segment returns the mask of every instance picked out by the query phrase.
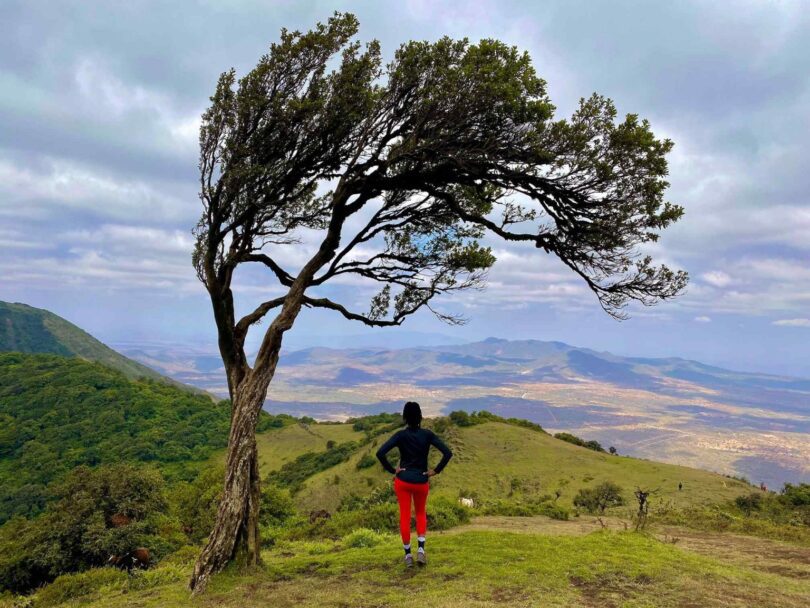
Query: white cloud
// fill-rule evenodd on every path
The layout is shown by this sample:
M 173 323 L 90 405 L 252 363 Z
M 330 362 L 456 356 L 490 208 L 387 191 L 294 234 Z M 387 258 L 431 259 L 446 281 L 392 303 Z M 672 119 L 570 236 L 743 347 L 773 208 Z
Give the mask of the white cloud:
M 702 323 L 707 323 L 711 322 L 711 317 L 703 315 L 704 316 L 698 316 L 694 318 L 694 321 Z
M 810 328 L 810 319 L 806 318 L 796 318 L 794 319 L 784 319 L 778 320 L 773 322 L 773 325 L 781 326 L 800 327 L 806 327 Z
M 184 200 L 143 181 L 122 179 L 69 161 L 49 159 L 34 166 L 25 166 L 0 157 L 0 215 L 17 220 L 31 219 L 40 220 L 56 219 L 68 212 L 82 212 L 102 218 L 132 221 L 149 220 L 157 224 L 166 224 L 186 219 L 190 222 L 197 210 L 197 202 L 193 200 Z
M 701 274 L 701 277 L 704 282 L 716 287 L 725 287 L 729 285 L 733 282 L 731 277 L 727 274 L 721 271 L 712 271 Z

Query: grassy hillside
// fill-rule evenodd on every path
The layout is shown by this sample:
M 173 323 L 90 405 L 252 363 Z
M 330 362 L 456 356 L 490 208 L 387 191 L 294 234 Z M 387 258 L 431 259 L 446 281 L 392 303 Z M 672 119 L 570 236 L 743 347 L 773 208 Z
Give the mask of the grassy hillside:
M 559 440 L 523 421 L 498 419 L 488 414 L 426 420 L 452 447 L 456 457 L 433 483 L 428 509 L 430 566 L 409 572 L 403 571 L 390 479 L 371 455 L 400 422 L 397 416 L 380 415 L 336 425 L 263 414 L 257 439 L 263 476 L 261 527 L 265 566 L 246 572 L 232 569 L 215 578 L 207 596 L 191 601 L 186 586 L 192 562 L 215 514 L 229 417 L 228 406 L 151 380 L 130 380 L 120 373 L 76 358 L 9 353 L 0 355 L 0 502 L 7 510 L 53 491 L 57 497 L 40 516 L 13 519 L 0 528 L 0 608 L 85 605 L 90 608 L 212 606 L 403 606 L 412 604 L 416 591 L 429 606 L 707 606 L 805 606 L 810 589 L 810 537 L 792 510 L 781 510 L 784 521 L 765 515 L 779 500 L 772 497 L 737 508 L 732 499 L 752 492 L 750 485 L 709 472 L 602 453 Z M 663 504 L 678 517 L 652 524 L 653 534 L 625 531 L 629 506 L 615 508 L 605 519 L 611 530 L 600 530 L 595 518 L 573 508 L 574 495 L 603 481 L 616 482 L 630 504 L 634 486 L 661 490 L 655 497 L 656 518 Z M 109 554 L 137 546 L 148 547 L 159 562 L 150 570 L 129 576 L 111 568 L 100 568 Z M 678 518 L 693 517 L 689 508 L 736 523 L 734 528 L 770 538 L 755 538 L 686 529 Z M 555 519 L 507 516 L 531 504 L 552 508 Z M 478 505 L 472 510 L 456 504 L 459 494 L 475 496 Z M 101 464 L 124 461 L 135 465 L 74 469 L 78 464 Z M 325 509 L 332 513 L 328 520 L 310 521 L 309 511 Z M 67 482 L 44 487 L 73 468 Z M 122 513 L 131 519 L 121 527 L 117 522 Z M 810 507 L 810 496 L 795 495 Z M 12 591 L 31 594 L 15 600 Z
M 170 478 L 193 476 L 200 465 L 227 442 L 229 411 L 227 405 L 213 403 L 208 396 L 197 395 L 168 384 L 147 379 L 131 380 L 122 373 L 81 359 L 39 354 L 0 353 L 0 523 L 14 514 L 33 514 L 41 509 L 47 496 L 46 485 L 77 466 L 124 461 L 156 463 Z
M 430 563 L 425 569 L 403 570 L 398 542 L 393 536 L 354 533 L 338 541 L 286 543 L 263 553 L 264 566 L 250 573 L 227 572 L 216 578 L 205 596 L 191 600 L 186 587 L 193 551 L 185 551 L 152 570 L 130 577 L 107 568 L 61 578 L 36 594 L 32 606 L 82 606 L 86 608 L 116 608 L 126 606 L 145 608 L 290 606 L 313 607 L 394 607 L 420 605 L 442 608 L 511 606 L 665 608 L 696 607 L 708 608 L 761 606 L 795 608 L 805 607 L 810 593 L 810 551 L 736 536 L 732 545 L 720 540 L 702 549 L 664 542 L 653 536 L 630 532 L 601 531 L 584 534 L 511 533 L 498 529 L 495 521 L 491 530 L 461 529 L 429 538 Z M 795 565 L 778 567 L 792 560 Z
M 625 488 L 628 501 L 632 499 L 632 491 L 637 485 L 647 489 L 661 488 L 657 499 L 671 501 L 676 507 L 727 500 L 751 489 L 748 484 L 706 471 L 596 452 L 561 441 L 541 432 L 503 422 L 487 422 L 474 426 L 464 427 L 450 426 L 444 434 L 455 455 L 447 469 L 433 480 L 431 494 L 456 499 L 460 492 L 487 501 L 513 496 L 522 497 L 553 495 L 560 489 L 559 503 L 570 507 L 578 490 L 608 480 Z M 334 510 L 345 495 L 367 493 L 369 487 L 385 483 L 390 477 L 377 465 L 359 470 L 357 466 L 365 454 L 374 454 L 382 437 L 358 449 L 348 461 L 312 476 L 295 498 L 302 508 Z M 433 463 L 439 459 L 438 454 L 432 453 Z M 268 436 L 261 445 L 272 444 Z M 683 490 L 678 490 L 678 482 L 683 483 Z
M 166 381 L 166 378 L 157 372 L 114 351 L 78 327 L 49 311 L 18 303 L 0 302 L 0 352 L 47 353 L 65 356 L 73 356 L 99 363 L 119 371 L 129 378 L 149 378 Z

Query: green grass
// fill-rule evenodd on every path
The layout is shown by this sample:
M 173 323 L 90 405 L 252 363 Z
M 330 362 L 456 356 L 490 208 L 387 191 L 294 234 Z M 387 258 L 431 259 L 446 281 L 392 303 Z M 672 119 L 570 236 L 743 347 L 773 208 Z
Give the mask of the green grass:
M 676 508 L 731 499 L 752 489 L 748 484 L 709 472 L 680 466 L 600 453 L 573 445 L 536 431 L 500 422 L 489 422 L 469 427 L 452 427 L 447 438 L 456 454 L 443 473 L 432 480 L 431 493 L 455 499 L 461 490 L 476 493 L 481 500 L 508 497 L 516 479 L 520 495 L 553 495 L 557 488 L 561 489 L 560 504 L 570 507 L 577 490 L 607 480 L 613 481 L 624 488 L 626 501 L 633 502 L 632 491 L 637 485 L 647 489 L 662 488 L 653 499 L 654 503 L 669 503 Z M 359 449 L 349 461 L 312 476 L 295 499 L 303 509 L 335 509 L 343 496 L 354 493 L 360 495 L 367 493 L 369 487 L 387 482 L 390 476 L 379 467 L 357 470 L 357 462 L 366 454 L 373 454 L 385 437 Z M 434 450 L 432 463 L 439 459 Z M 683 491 L 678 490 L 678 482 L 683 483 Z
M 381 537 L 373 547 L 348 548 L 351 540 L 285 543 L 263 554 L 265 566 L 248 574 L 230 570 L 215 579 L 204 597 L 191 601 L 187 594 L 183 569 L 173 560 L 124 584 L 101 577 L 100 589 L 88 592 L 87 585 L 62 585 L 66 589 L 78 588 L 84 595 L 62 605 L 104 608 L 127 606 L 176 608 L 187 606 L 331 606 L 336 607 L 409 606 L 418 598 L 420 605 L 442 607 L 469 606 L 620 606 L 624 607 L 805 606 L 810 594 L 810 581 L 761 571 L 745 565 L 723 561 L 721 550 L 713 558 L 633 532 L 597 532 L 581 536 L 567 535 L 519 534 L 494 530 L 431 535 L 429 542 L 430 565 L 425 569 L 403 570 L 398 540 L 393 536 Z
M 258 433 L 256 437 L 262 478 L 272 471 L 278 470 L 286 463 L 307 452 L 321 452 L 326 451 L 327 441 L 334 441 L 338 444 L 349 441 L 356 441 L 364 438 L 364 433 L 353 430 L 351 425 L 345 424 L 308 424 L 296 423 L 279 428 L 274 428 L 262 433 Z M 222 449 L 212 459 L 212 464 L 223 464 L 225 457 L 225 453 Z

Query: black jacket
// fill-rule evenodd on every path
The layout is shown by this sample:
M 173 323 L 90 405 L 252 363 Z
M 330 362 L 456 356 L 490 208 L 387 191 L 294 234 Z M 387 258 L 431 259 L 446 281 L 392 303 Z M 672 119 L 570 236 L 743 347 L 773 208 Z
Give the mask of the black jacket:
M 425 473 L 428 471 L 428 455 L 431 445 L 435 446 L 443 455 L 441 460 L 434 469 L 436 473 L 440 473 L 452 457 L 452 452 L 431 430 L 407 427 L 397 432 L 380 447 L 376 454 L 382 465 L 389 473 L 396 474 L 395 470 L 386 458 L 386 454 L 394 448 L 399 448 L 400 456 L 399 466 L 402 470 L 397 476 L 403 481 L 411 483 L 427 483 L 429 478 Z

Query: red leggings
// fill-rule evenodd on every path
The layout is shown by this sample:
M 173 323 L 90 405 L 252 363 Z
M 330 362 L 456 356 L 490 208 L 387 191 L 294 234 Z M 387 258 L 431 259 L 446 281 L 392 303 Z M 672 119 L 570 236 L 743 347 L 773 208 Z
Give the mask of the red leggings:
M 424 483 L 416 484 L 405 482 L 395 477 L 394 484 L 394 490 L 398 500 L 400 512 L 400 530 L 403 544 L 410 544 L 411 499 L 413 499 L 416 515 L 416 528 L 418 536 L 425 536 L 427 529 L 426 505 L 429 489 L 429 483 Z

